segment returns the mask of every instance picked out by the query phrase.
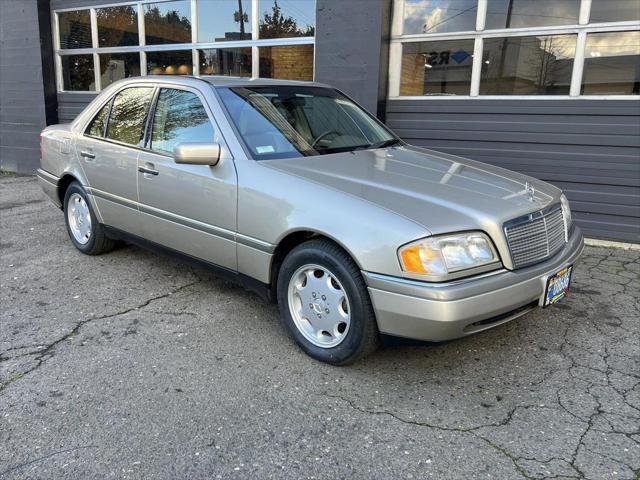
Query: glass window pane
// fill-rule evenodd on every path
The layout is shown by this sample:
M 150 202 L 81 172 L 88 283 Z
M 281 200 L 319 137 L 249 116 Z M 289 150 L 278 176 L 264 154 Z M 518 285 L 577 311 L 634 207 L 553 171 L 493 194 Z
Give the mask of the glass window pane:
M 268 38 L 280 38 L 314 36 L 315 30 L 315 0 L 259 0 L 259 38 L 263 39 Z
M 103 89 L 115 81 L 122 79 L 140 75 L 140 55 L 137 53 L 126 53 L 100 54 L 100 63 L 101 85 Z
M 405 96 L 414 95 L 437 95 L 441 94 L 456 95 L 469 95 L 473 60 L 474 40 L 463 40 L 405 43 L 403 47 L 400 94 Z
M 611 22 L 624 21 L 640 20 L 640 1 L 636 0 L 592 0 L 590 18 L 589 23 Z
M 259 76 L 265 78 L 273 78 L 309 81 L 313 80 L 313 67 L 314 49 L 313 45 L 298 45 L 294 46 L 259 47 Z
M 489 0 L 488 3 L 485 29 L 517 28 L 522 27 L 566 25 L 577 24 L 581 0 Z
M 153 89 L 149 87 L 134 87 L 123 90 L 116 95 L 109 118 L 106 137 L 109 139 L 114 140 L 135 146 L 139 145 L 143 135 L 143 130 L 146 112 L 149 106 Z
M 96 10 L 98 33 L 98 41 L 99 47 L 135 46 L 139 44 L 138 30 L 137 5 L 128 5 L 106 8 L 101 8 Z
M 172 153 L 175 145 L 180 143 L 199 142 L 214 142 L 214 130 L 205 109 L 197 95 L 191 92 L 172 89 L 162 89 L 158 98 L 155 110 L 152 134 L 151 149 Z
M 175 1 L 147 4 L 144 5 L 145 25 L 145 36 L 147 45 L 153 45 L 177 43 L 191 43 L 191 21 L 190 0 Z
M 90 10 L 80 10 L 78 11 L 60 12 L 58 15 L 59 23 L 60 49 L 88 48 L 92 48 L 92 40 L 90 18 Z
M 232 49 L 204 49 L 198 50 L 200 70 L 200 74 L 205 75 L 246 76 L 251 76 L 252 71 L 251 48 L 236 48 Z
M 629 31 L 627 32 L 603 33 L 591 33 L 587 35 L 582 85 L 582 93 L 586 95 L 600 94 L 621 95 L 640 95 L 640 31 Z
M 453 32 L 475 30 L 476 25 L 477 7 L 478 0 L 406 0 L 404 8 L 404 19 L 403 34 L 414 34 L 444 32 Z
M 173 51 L 147 52 L 147 72 L 151 75 L 188 75 L 192 73 L 192 52 L 190 51 Z
M 110 99 L 100 110 L 92 120 L 88 126 L 85 132 L 88 135 L 96 137 L 104 137 L 104 130 L 112 101 Z
M 91 91 L 95 90 L 94 64 L 92 55 L 61 55 L 62 66 L 63 86 L 65 91 Z
M 227 41 L 248 40 L 252 40 L 251 9 L 251 0 L 208 0 L 204 1 L 200 0 L 197 5 L 198 11 L 198 42 L 212 42 Z
M 559 35 L 557 36 L 538 36 L 484 39 L 484 46 L 480 90 L 481 95 L 569 95 L 576 41 L 576 35 Z

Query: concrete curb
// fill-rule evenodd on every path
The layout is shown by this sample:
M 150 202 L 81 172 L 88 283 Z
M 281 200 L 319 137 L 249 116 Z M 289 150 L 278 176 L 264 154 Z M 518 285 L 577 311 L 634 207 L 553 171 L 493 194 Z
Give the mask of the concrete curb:
M 627 250 L 640 250 L 640 244 L 629 243 L 612 241 L 595 239 L 591 238 L 585 238 L 585 245 L 589 246 L 598 247 L 615 248 L 619 248 Z

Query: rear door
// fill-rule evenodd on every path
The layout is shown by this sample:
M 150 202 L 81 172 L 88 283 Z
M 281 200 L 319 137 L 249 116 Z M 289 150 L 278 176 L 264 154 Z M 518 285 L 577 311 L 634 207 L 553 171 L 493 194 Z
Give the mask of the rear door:
M 88 189 L 94 200 L 104 223 L 137 235 L 142 234 L 138 209 L 137 174 L 137 160 L 141 145 L 146 117 L 154 91 L 152 86 L 126 88 L 120 91 L 101 108 L 76 143 L 77 151 L 89 184 Z
M 236 228 L 237 178 L 234 163 L 218 127 L 202 94 L 193 88 L 176 87 L 158 89 L 152 115 L 146 148 L 138 157 L 138 181 L 140 208 L 145 238 L 168 247 L 232 270 L 237 270 L 235 235 Z M 175 164 L 172 153 L 175 144 L 194 142 L 210 143 L 215 141 L 221 145 L 221 161 L 215 166 Z

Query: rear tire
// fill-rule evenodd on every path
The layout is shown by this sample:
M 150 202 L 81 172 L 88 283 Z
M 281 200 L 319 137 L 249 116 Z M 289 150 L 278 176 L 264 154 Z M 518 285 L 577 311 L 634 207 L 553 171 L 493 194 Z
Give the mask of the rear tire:
M 112 239 L 107 237 L 103 227 L 99 222 L 88 199 L 86 192 L 78 182 L 74 181 L 68 187 L 65 193 L 64 202 L 64 214 L 67 231 L 72 242 L 77 249 L 83 253 L 89 255 L 98 255 L 113 250 L 117 243 Z
M 281 319 L 289 334 L 307 354 L 318 360 L 335 365 L 351 364 L 376 350 L 381 343 L 373 308 L 365 283 L 355 262 L 343 249 L 327 239 L 313 239 L 294 248 L 285 258 L 280 269 L 277 282 L 277 296 Z

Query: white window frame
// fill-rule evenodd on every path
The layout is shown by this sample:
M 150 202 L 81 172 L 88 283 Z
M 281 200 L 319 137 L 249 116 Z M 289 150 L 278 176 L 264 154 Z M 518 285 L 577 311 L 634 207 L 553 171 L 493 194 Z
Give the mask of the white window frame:
M 140 56 L 140 76 L 148 76 L 146 56 L 147 52 L 164 51 L 191 51 L 193 64 L 192 75 L 199 75 L 199 63 L 198 50 L 211 49 L 252 48 L 252 71 L 251 78 L 259 78 L 259 47 L 268 47 L 302 45 L 314 45 L 313 76 L 315 80 L 315 35 L 311 37 L 298 37 L 274 39 L 259 39 L 259 0 L 251 0 L 251 22 L 252 40 L 201 42 L 197 41 L 198 0 L 190 0 L 191 24 L 192 37 L 190 43 L 183 43 L 156 45 L 146 45 L 145 38 L 144 4 L 170 2 L 176 0 L 143 0 L 133 1 L 129 0 L 95 5 L 88 7 L 72 7 L 52 10 L 52 29 L 57 89 L 59 93 L 83 94 L 90 93 L 97 93 L 101 91 L 101 82 L 99 58 L 99 54 L 118 53 L 133 53 L 138 52 Z M 137 7 L 139 46 L 115 47 L 98 47 L 98 35 L 96 10 L 103 8 L 133 5 Z M 61 49 L 59 31 L 59 13 L 84 10 L 90 11 L 92 42 L 92 48 Z M 95 82 L 96 90 L 65 90 L 64 85 L 62 67 L 62 57 L 72 55 L 93 55 Z
M 581 0 L 578 24 L 570 25 L 499 29 L 485 30 L 487 6 L 488 0 L 478 0 L 476 30 L 449 33 L 403 34 L 404 12 L 405 0 L 394 0 L 389 56 L 388 87 L 388 98 L 392 100 L 412 100 L 501 99 L 522 100 L 579 99 L 605 99 L 640 100 L 640 95 L 580 95 L 583 74 L 585 50 L 588 33 L 595 33 L 640 30 L 640 21 L 611 22 L 588 24 L 592 0 Z M 564 34 L 577 34 L 577 40 L 569 95 L 479 95 L 482 63 L 483 39 L 528 36 L 559 35 Z M 470 90 L 469 95 L 400 96 L 402 56 L 402 44 L 414 42 L 455 40 L 469 40 L 474 39 L 474 49 Z

